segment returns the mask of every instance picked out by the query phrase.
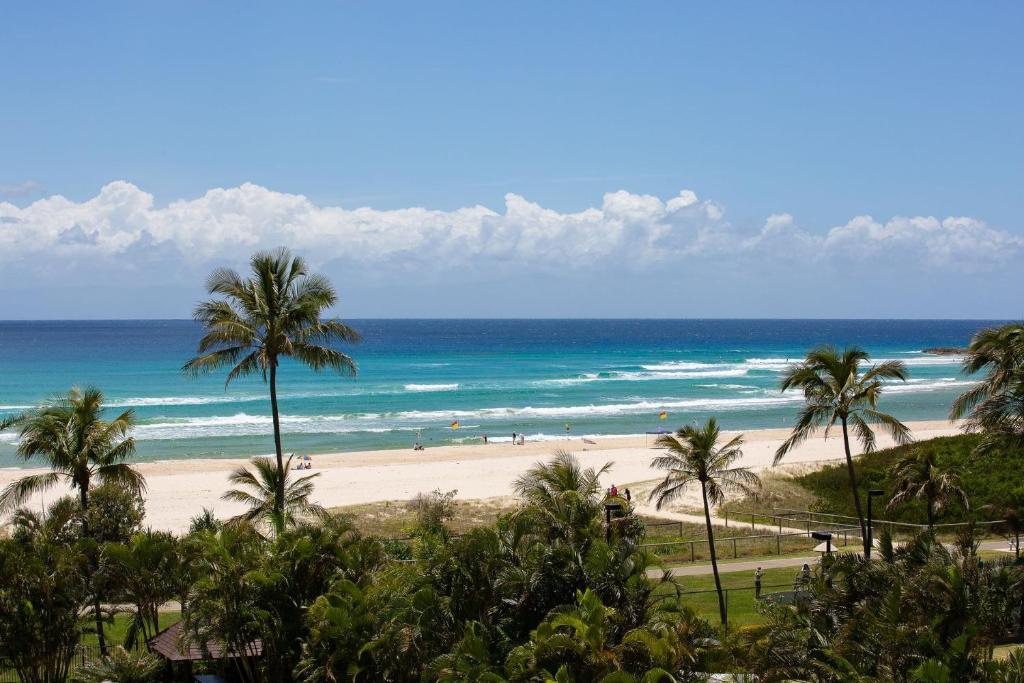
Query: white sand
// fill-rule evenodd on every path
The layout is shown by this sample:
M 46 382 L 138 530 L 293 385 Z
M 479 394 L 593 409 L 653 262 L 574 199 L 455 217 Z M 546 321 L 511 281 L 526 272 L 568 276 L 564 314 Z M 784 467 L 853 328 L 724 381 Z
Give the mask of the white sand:
M 313 473 L 318 473 L 314 498 L 319 504 L 330 507 L 389 500 L 406 500 L 423 491 L 456 489 L 460 499 L 478 499 L 509 495 L 513 481 L 533 463 L 562 448 L 575 452 L 587 466 L 598 467 L 609 461 L 615 463 L 603 480 L 604 485 L 638 482 L 657 478 L 659 473 L 648 466 L 656 451 L 646 446 L 643 437 L 608 437 L 589 445 L 578 439 L 529 443 L 519 447 L 506 444 L 443 446 L 420 451 L 390 450 L 315 455 Z M 154 528 L 182 532 L 203 507 L 211 507 L 220 518 L 238 514 L 242 507 L 219 498 L 229 488 L 227 477 L 233 469 L 247 462 L 243 459 L 209 459 L 164 461 L 137 465 L 148 482 L 146 523 Z M 784 429 L 746 431 L 742 465 L 758 470 L 771 466 L 774 451 L 790 432 Z M 825 441 L 818 436 L 787 455 L 785 463 L 828 461 L 843 458 L 842 439 L 833 438 Z M 945 421 L 908 423 L 918 441 L 958 433 L 959 427 Z M 43 470 L 0 470 L 0 487 L 24 475 Z M 44 501 L 51 501 L 63 493 L 57 488 L 30 503 L 38 509 Z M 891 441 L 879 434 L 879 448 L 888 447 Z

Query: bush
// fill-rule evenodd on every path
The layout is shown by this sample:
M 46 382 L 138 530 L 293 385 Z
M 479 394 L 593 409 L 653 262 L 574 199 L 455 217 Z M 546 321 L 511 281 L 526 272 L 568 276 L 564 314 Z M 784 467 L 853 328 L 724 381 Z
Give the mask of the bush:
M 972 508 L 971 517 L 977 519 L 997 519 L 1006 508 L 1024 508 L 1024 478 L 1007 474 L 1024 471 L 1024 449 L 1002 449 L 990 455 L 976 456 L 972 453 L 982 437 L 972 434 L 937 438 L 909 445 L 882 450 L 854 458 L 854 464 L 862 501 L 868 488 L 879 488 L 891 495 L 896 483 L 891 473 L 893 465 L 916 449 L 925 449 L 935 453 L 940 467 L 956 469 L 960 475 L 962 488 L 967 492 Z M 799 476 L 794 479 L 819 498 L 818 511 L 851 516 L 855 514 L 845 462 Z M 923 502 L 916 501 L 886 512 L 884 516 L 890 520 L 921 524 L 927 521 Z M 937 521 L 963 521 L 963 511 L 955 506 L 939 515 Z

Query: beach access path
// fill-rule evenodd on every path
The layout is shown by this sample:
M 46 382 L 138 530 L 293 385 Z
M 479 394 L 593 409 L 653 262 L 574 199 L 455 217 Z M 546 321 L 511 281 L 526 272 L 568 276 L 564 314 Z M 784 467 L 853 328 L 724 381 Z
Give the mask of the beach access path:
M 759 567 L 764 569 L 793 567 L 797 568 L 802 567 L 804 563 L 814 566 L 820 559 L 823 553 L 796 557 L 767 558 L 721 562 L 717 563 L 720 574 L 750 571 L 752 573 Z M 697 564 L 677 566 L 670 568 L 671 575 L 676 577 L 710 575 L 714 571 L 709 561 Z M 1007 547 L 1007 541 L 998 540 L 979 543 L 979 551 L 1005 551 Z M 661 577 L 661 570 L 652 569 L 646 573 L 651 577 Z
M 662 473 L 649 467 L 656 450 L 641 437 L 604 437 L 585 444 L 580 438 L 530 442 L 518 447 L 510 444 L 470 444 L 435 447 L 420 451 L 410 449 L 335 453 L 314 455 L 312 470 L 300 474 L 315 474 L 313 501 L 327 508 L 376 502 L 408 500 L 421 492 L 457 490 L 457 499 L 485 499 L 513 495 L 513 482 L 536 462 L 547 459 L 557 448 L 576 452 L 584 466 L 598 468 L 610 462 L 611 467 L 601 480 L 603 487 L 655 480 Z M 183 459 L 140 463 L 137 467 L 147 480 L 145 524 L 160 530 L 182 533 L 205 506 L 221 518 L 237 515 L 245 509 L 239 504 L 220 498 L 231 486 L 227 478 L 234 469 L 247 463 L 247 459 Z M 744 455 L 738 464 L 759 471 L 770 468 L 775 450 L 790 433 L 788 429 L 745 430 Z M 826 441 L 819 436 L 808 440 L 785 457 L 785 463 L 813 463 L 844 458 L 842 441 L 834 438 Z M 926 439 L 958 433 L 958 427 L 946 421 L 908 423 L 916 439 Z M 45 469 L 0 469 L 0 488 L 27 474 L 40 473 Z M 57 488 L 33 498 L 28 505 L 37 510 L 68 491 Z M 677 503 L 685 510 L 697 508 L 702 504 L 696 488 Z M 892 443 L 880 433 L 878 447 L 885 448 Z M 737 432 L 723 432 L 723 438 L 729 438 Z

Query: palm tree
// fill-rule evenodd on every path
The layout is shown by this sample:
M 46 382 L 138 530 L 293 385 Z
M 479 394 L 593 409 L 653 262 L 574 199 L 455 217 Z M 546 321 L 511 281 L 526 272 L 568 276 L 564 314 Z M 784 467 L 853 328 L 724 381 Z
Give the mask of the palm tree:
M 709 546 L 722 624 L 727 622 L 727 614 L 718 569 L 710 511 L 710 505 L 720 505 L 724 500 L 726 491 L 751 495 L 760 485 L 760 479 L 746 467 L 731 467 L 742 455 L 743 435 L 736 436 L 722 446 L 718 445 L 720 430 L 716 419 L 712 417 L 701 427 L 691 425 L 680 428 L 675 435 L 660 435 L 655 445 L 666 450 L 668 454 L 654 458 L 652 467 L 668 471 L 664 480 L 652 490 L 648 500 L 655 499 L 657 509 L 681 496 L 690 484 L 700 483 Z
M 275 534 L 280 534 L 286 527 L 291 526 L 303 515 L 324 515 L 323 508 L 309 501 L 313 488 L 312 481 L 319 473 L 292 479 L 291 463 L 294 456 L 289 456 L 285 470 L 279 470 L 270 458 L 254 458 L 252 462 L 255 472 L 243 466 L 235 470 L 229 477 L 229 482 L 241 488 L 231 489 L 223 494 L 222 499 L 244 503 L 249 506 L 249 510 L 235 518 L 236 521 L 265 522 L 274 530 Z M 277 492 L 284 490 L 284 505 L 278 508 Z
M 935 516 L 955 501 L 960 503 L 965 511 L 970 509 L 967 495 L 959 484 L 960 478 L 954 471 L 945 471 L 938 465 L 934 450 L 919 449 L 897 462 L 892 471 L 897 480 L 895 492 L 888 505 L 890 510 L 899 505 L 914 499 L 923 499 L 926 504 L 928 529 L 933 533 Z
M 830 345 L 824 345 L 809 351 L 803 363 L 791 366 L 783 373 L 780 390 L 801 389 L 806 403 L 799 414 L 791 435 L 776 451 L 774 463 L 778 464 L 787 453 L 824 426 L 826 439 L 837 422 L 841 424 L 847 467 L 851 489 L 860 526 L 865 555 L 868 555 L 868 539 L 851 453 L 849 431 L 851 426 L 866 453 L 875 450 L 876 442 L 872 424 L 877 424 L 888 432 L 896 443 L 902 445 L 912 441 L 909 429 L 901 422 L 891 415 L 878 411 L 877 402 L 883 391 L 883 380 L 890 379 L 905 381 L 908 373 L 902 361 L 887 361 L 871 367 L 861 374 L 861 364 L 869 361 L 869 353 L 856 347 L 849 347 L 840 352 Z
M 331 343 L 360 341 L 359 333 L 340 321 L 320 319 L 323 312 L 336 304 L 337 296 L 326 277 L 309 273 L 305 261 L 283 247 L 273 251 L 255 253 L 250 260 L 252 276 L 246 280 L 234 270 L 225 268 L 214 270 L 207 282 L 208 293 L 221 297 L 198 304 L 193 317 L 203 325 L 205 333 L 198 345 L 198 355 L 183 366 L 183 373 L 197 375 L 220 368 L 230 368 L 225 383 L 226 388 L 235 378 L 258 373 L 269 386 L 278 475 L 274 506 L 280 515 L 285 505 L 285 470 L 277 392 L 277 376 L 281 359 L 285 357 L 293 358 L 314 370 L 330 369 L 342 374 L 356 374 L 356 366 L 351 357 L 331 347 Z
M 145 479 L 127 462 L 135 453 L 135 442 L 130 433 L 135 423 L 134 412 L 129 409 L 109 420 L 102 419 L 103 395 L 99 389 L 91 387 L 83 389 L 74 387 L 67 393 L 20 417 L 16 423 L 20 425 L 18 455 L 27 461 L 38 457 L 47 461 L 51 472 L 26 476 L 11 483 L 0 494 L 0 515 L 20 505 L 33 495 L 64 481 L 78 493 L 81 512 L 82 537 L 91 538 L 88 520 L 89 494 L 94 482 L 115 484 L 139 495 L 145 490 Z M 106 653 L 99 593 L 94 591 L 94 609 L 100 652 Z M 90 553 L 91 574 L 96 571 L 98 559 L 96 551 Z
M 956 399 L 950 413 L 950 419 L 967 418 L 968 430 L 985 432 L 985 437 L 977 448 L 980 454 L 1007 440 L 1024 446 L 1024 323 L 1011 323 L 1001 327 L 984 329 L 975 334 L 971 341 L 963 366 L 963 373 L 970 375 L 987 369 L 987 374 L 981 382 Z
M 589 538 L 594 524 L 600 522 L 603 505 L 600 477 L 610 469 L 611 462 L 598 469 L 584 468 L 576 457 L 568 451 L 556 450 L 550 462 L 538 462 L 516 480 L 513 485 L 514 491 L 528 504 L 524 511 L 542 516 L 551 538 L 565 541 L 575 546 Z

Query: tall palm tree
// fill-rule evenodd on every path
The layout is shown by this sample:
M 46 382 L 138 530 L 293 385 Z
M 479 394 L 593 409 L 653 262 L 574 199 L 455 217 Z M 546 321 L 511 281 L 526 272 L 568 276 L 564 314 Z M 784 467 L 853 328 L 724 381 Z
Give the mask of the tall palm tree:
M 893 474 L 897 480 L 895 491 L 888 505 L 888 510 L 914 499 L 921 499 L 925 501 L 927 510 L 927 520 L 929 531 L 934 531 L 934 517 L 954 502 L 960 503 L 964 510 L 969 510 L 969 502 L 966 492 L 959 486 L 960 480 L 956 472 L 943 470 L 937 463 L 934 450 L 918 449 L 896 463 L 893 469 Z
M 896 418 L 877 409 L 878 400 L 883 391 L 883 379 L 906 381 L 908 373 L 902 361 L 888 361 L 872 366 L 862 373 L 861 365 L 869 360 L 869 353 L 854 346 L 839 352 L 829 344 L 810 350 L 803 362 L 789 367 L 782 375 L 781 390 L 800 389 L 804 395 L 805 402 L 790 436 L 776 451 L 774 463 L 778 464 L 789 451 L 801 443 L 823 426 L 826 439 L 836 423 L 840 423 L 851 490 L 860 526 L 865 555 L 869 554 L 867 533 L 851 453 L 849 431 L 853 429 L 865 452 L 872 452 L 877 442 L 871 425 L 876 424 L 888 432 L 896 443 L 901 445 L 913 441 L 909 429 Z
M 722 624 L 727 622 L 727 614 L 718 569 L 710 510 L 711 505 L 720 505 L 724 500 L 726 491 L 750 494 L 760 487 L 760 479 L 747 468 L 731 466 L 742 456 L 742 434 L 719 446 L 720 429 L 716 419 L 712 417 L 701 427 L 689 425 L 681 428 L 673 435 L 663 435 L 657 439 L 656 446 L 665 449 L 667 454 L 654 458 L 651 467 L 668 471 L 665 478 L 651 492 L 649 500 L 655 499 L 657 508 L 680 497 L 688 486 L 694 483 L 700 483 L 710 553 Z
M 984 432 L 985 436 L 979 445 L 978 452 L 983 453 L 1008 440 L 1024 446 L 1024 323 L 1011 323 L 1000 327 L 983 329 L 973 336 L 963 366 L 963 373 L 970 375 L 983 371 L 988 371 L 980 383 L 957 398 L 951 409 L 950 419 L 967 418 L 967 429 Z
M 231 269 L 224 268 L 213 271 L 207 282 L 208 293 L 221 297 L 198 304 L 193 317 L 203 325 L 205 333 L 198 345 L 198 355 L 183 366 L 183 372 L 195 375 L 221 368 L 230 368 L 225 383 L 225 388 L 238 377 L 259 373 L 269 386 L 278 479 L 274 506 L 280 515 L 285 505 L 285 471 L 277 391 L 277 377 L 281 358 L 292 358 L 314 370 L 330 369 L 342 374 L 356 374 L 356 365 L 351 357 L 331 347 L 331 343 L 356 343 L 361 338 L 356 331 L 340 321 L 321 319 L 323 312 L 335 305 L 338 295 L 324 276 L 309 273 L 306 262 L 285 248 L 267 252 L 258 252 L 250 258 L 251 276 L 247 279 Z
M 229 475 L 229 481 L 239 487 L 223 493 L 222 499 L 245 503 L 250 509 L 234 519 L 251 522 L 265 522 L 279 535 L 286 527 L 294 525 L 301 516 L 324 514 L 323 508 L 309 501 L 313 488 L 312 480 L 320 473 L 300 477 L 296 479 L 291 476 L 291 463 L 294 456 L 289 456 L 283 478 L 272 460 L 268 458 L 254 458 L 252 462 L 254 471 L 242 466 Z M 284 491 L 284 506 L 279 508 L 277 504 L 277 493 L 280 489 Z
M 50 472 L 25 476 L 9 484 L 0 495 L 0 514 L 10 511 L 35 494 L 63 482 L 77 492 L 82 513 L 82 537 L 92 538 L 88 521 L 89 495 L 94 482 L 117 484 L 138 495 L 145 491 L 145 481 L 142 475 L 127 463 L 135 453 L 135 442 L 130 433 L 135 423 L 134 412 L 129 409 L 109 420 L 103 420 L 103 393 L 93 386 L 82 389 L 74 387 L 67 393 L 20 417 L 17 422 L 20 427 L 17 454 L 27 461 L 36 458 L 46 460 Z M 94 608 L 97 632 L 101 653 L 106 653 L 99 593 L 94 591 Z M 94 549 L 90 554 L 90 569 L 93 574 L 97 567 L 98 555 Z

